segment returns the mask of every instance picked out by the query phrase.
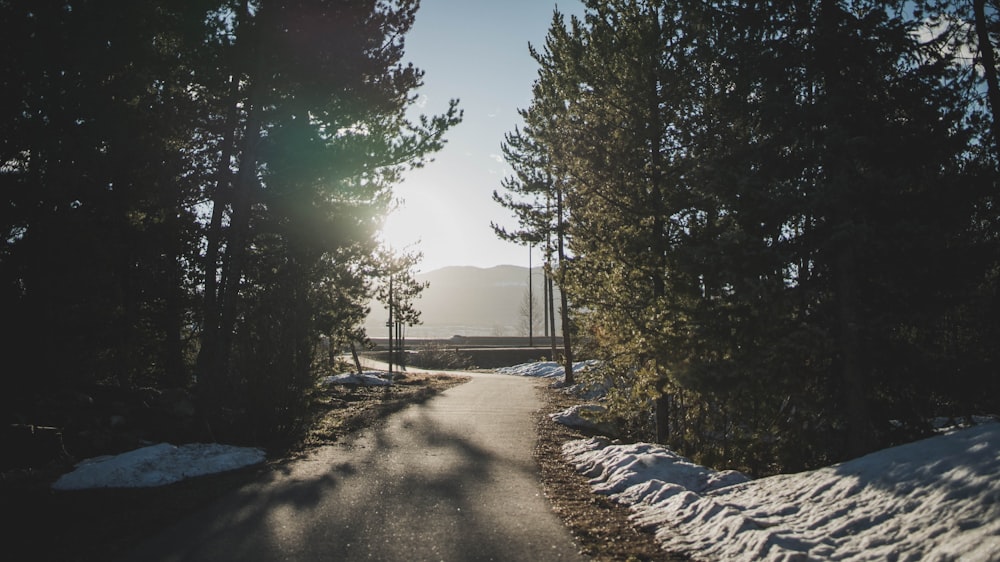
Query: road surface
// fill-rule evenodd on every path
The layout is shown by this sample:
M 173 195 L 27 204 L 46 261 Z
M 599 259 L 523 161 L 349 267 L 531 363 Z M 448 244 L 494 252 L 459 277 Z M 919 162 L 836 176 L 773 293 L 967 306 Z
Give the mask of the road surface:
M 542 493 L 537 467 L 531 456 L 536 437 L 532 414 L 540 406 L 535 391 L 536 379 L 471 372 L 471 382 L 452 388 L 422 405 L 414 405 L 394 415 L 379 427 L 368 429 L 342 444 L 321 448 L 315 454 L 268 476 L 268 481 L 249 485 L 140 546 L 124 560 L 147 561 L 291 560 L 298 561 L 343 561 L 366 560 L 399 561 L 509 561 L 586 560 Z

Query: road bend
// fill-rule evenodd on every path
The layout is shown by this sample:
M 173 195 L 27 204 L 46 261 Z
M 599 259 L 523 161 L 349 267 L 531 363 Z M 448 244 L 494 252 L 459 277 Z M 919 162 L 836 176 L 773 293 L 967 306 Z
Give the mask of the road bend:
M 236 491 L 143 544 L 123 560 L 134 561 L 322 561 L 515 561 L 586 560 L 542 493 L 538 469 L 531 455 L 537 437 L 532 415 L 540 406 L 533 379 L 484 373 L 467 373 L 473 380 L 450 389 L 424 403 L 407 408 L 339 444 L 317 449 L 313 454 Z

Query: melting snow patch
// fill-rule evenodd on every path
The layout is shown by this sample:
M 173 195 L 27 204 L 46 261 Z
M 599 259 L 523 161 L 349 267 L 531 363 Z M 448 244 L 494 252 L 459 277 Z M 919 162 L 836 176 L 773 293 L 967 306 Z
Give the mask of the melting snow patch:
M 262 449 L 239 447 L 217 444 L 189 444 L 178 446 L 164 443 L 141 448 L 120 455 L 98 457 L 79 462 L 74 471 L 61 476 L 51 487 L 58 490 L 70 490 L 94 488 L 129 488 L 162 486 L 192 477 L 227 471 L 264 462 L 265 454 Z
M 508 367 L 499 368 L 494 371 L 501 374 L 531 377 L 548 378 L 562 377 L 564 374 L 564 366 L 557 362 L 548 361 L 546 362 L 538 362 L 526 363 Z M 574 373 L 583 371 L 597 364 L 597 361 L 590 360 L 573 363 L 573 369 Z
M 567 443 L 563 449 L 565 457 L 591 479 L 592 489 L 631 507 L 636 523 L 656 530 L 657 537 L 668 549 L 685 551 L 696 558 L 735 560 L 1000 560 L 1000 423 L 990 423 L 878 452 L 854 460 L 813 471 L 751 480 L 736 472 L 718 472 L 695 464 L 661 447 L 648 444 L 608 445 L 606 440 L 592 439 Z
M 328 376 L 322 379 L 321 383 L 328 386 L 333 385 L 353 385 L 376 386 L 385 386 L 393 384 L 387 379 L 382 377 L 382 373 L 374 371 L 369 371 L 360 374 L 352 373 Z
M 613 423 L 596 421 L 596 418 L 606 412 L 607 408 L 601 405 L 585 404 L 581 405 L 574 405 L 567 409 L 553 414 L 548 415 L 554 421 L 570 427 L 595 431 L 608 435 L 617 435 L 617 428 Z

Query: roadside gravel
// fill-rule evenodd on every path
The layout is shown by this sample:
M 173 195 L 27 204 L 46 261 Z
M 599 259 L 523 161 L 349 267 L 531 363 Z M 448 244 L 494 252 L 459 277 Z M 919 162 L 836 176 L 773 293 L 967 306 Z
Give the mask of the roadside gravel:
M 651 533 L 638 529 L 629 519 L 628 509 L 603 496 L 592 493 L 585 477 L 576 472 L 563 458 L 561 447 L 566 441 L 588 437 L 589 435 L 552 421 L 547 414 L 558 412 L 580 402 L 576 399 L 546 385 L 538 385 L 542 401 L 546 406 L 538 412 L 536 422 L 538 434 L 535 456 L 541 470 L 544 491 L 555 511 L 569 528 L 585 554 L 600 562 L 625 561 L 675 562 L 692 560 L 683 554 L 663 551 Z

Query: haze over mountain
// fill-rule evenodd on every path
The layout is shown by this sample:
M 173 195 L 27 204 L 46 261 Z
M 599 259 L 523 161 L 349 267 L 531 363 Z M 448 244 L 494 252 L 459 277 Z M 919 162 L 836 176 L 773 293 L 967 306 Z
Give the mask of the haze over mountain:
M 416 275 L 417 281 L 428 281 L 430 285 L 416 302 L 416 306 L 421 312 L 422 325 L 407 328 L 406 337 L 447 338 L 455 335 L 472 336 L 492 336 L 496 335 L 515 336 L 527 335 L 526 319 L 522 309 L 527 300 L 529 271 L 526 267 L 502 265 L 489 268 L 462 266 L 447 267 Z M 543 269 L 534 267 L 531 272 L 535 305 L 535 335 L 543 335 Z M 375 302 L 365 324 L 369 337 L 386 337 L 388 332 L 385 326 L 388 316 L 384 306 Z

